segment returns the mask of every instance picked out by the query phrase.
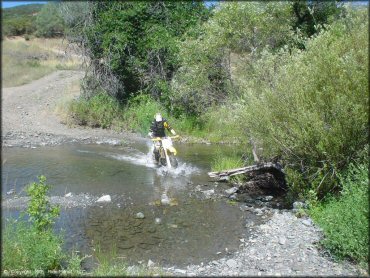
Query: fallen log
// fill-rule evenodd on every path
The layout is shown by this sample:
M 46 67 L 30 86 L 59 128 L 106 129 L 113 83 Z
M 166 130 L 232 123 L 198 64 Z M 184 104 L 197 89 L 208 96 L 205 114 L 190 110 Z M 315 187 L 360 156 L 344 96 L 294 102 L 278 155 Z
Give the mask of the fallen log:
M 216 172 L 208 172 L 208 175 L 212 178 L 217 178 L 220 180 L 227 180 L 232 176 L 249 173 L 257 171 L 277 171 L 284 176 L 285 174 L 280 164 L 269 162 L 265 163 L 262 163 L 245 167 L 227 170 Z

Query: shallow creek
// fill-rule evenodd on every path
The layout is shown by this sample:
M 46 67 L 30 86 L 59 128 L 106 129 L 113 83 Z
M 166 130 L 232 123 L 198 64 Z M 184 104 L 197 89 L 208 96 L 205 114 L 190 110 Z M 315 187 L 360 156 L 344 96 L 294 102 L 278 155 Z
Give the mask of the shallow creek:
M 200 185 L 203 190 L 216 189 L 222 192 L 229 187 L 224 183 L 216 184 L 206 175 L 216 154 L 235 152 L 235 146 L 189 145 L 177 144 L 179 168 L 171 170 L 157 167 L 152 160 L 149 141 L 118 146 L 93 144 L 89 145 L 73 144 L 52 147 L 26 148 L 2 148 L 2 200 L 19 199 L 26 195 L 24 189 L 26 185 L 37 180 L 37 176 L 46 175 L 47 183 L 53 185 L 49 195 L 64 197 L 68 192 L 72 199 L 77 196 L 84 196 L 78 199 L 78 204 L 69 208 L 62 207 L 60 216 L 55 226 L 56 231 L 63 233 L 65 240 L 65 248 L 69 250 L 78 250 L 84 254 L 94 254 L 93 249 L 100 248 L 101 252 L 108 254 L 112 252 L 126 261 L 133 264 L 150 260 L 161 265 L 182 265 L 205 263 L 238 249 L 242 238 L 248 238 L 250 230 L 245 227 L 247 222 L 262 223 L 266 219 L 249 211 L 242 211 L 239 204 L 232 203 L 226 198 L 200 198 L 194 193 Z M 19 215 L 20 207 L 3 207 L 3 226 L 7 218 Z M 97 203 L 96 199 L 107 194 L 111 196 L 112 201 L 108 203 Z M 171 201 L 166 206 L 160 203 L 164 197 Z M 137 213 L 142 213 L 145 218 L 137 219 Z

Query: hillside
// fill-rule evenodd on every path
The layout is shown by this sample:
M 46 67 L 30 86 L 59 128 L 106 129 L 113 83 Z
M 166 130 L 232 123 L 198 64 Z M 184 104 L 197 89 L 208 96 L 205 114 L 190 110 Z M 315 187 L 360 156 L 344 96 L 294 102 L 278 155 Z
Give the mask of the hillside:
M 3 19 L 2 30 L 4 36 L 15 36 L 19 35 L 30 34 L 34 32 L 36 28 L 35 26 L 36 16 L 40 11 L 44 4 L 31 4 L 27 5 L 23 5 L 15 7 L 7 8 L 2 8 L 2 15 Z
M 22 5 L 14 7 L 6 8 L 2 8 L 2 15 L 4 20 L 12 18 L 23 17 L 30 17 L 34 16 L 34 14 L 39 12 L 44 4 L 30 4 L 26 5 Z

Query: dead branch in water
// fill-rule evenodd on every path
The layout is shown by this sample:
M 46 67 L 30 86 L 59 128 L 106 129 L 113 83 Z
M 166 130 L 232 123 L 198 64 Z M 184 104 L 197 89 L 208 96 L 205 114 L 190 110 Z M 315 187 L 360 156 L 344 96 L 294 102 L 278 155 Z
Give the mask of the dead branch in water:
M 252 172 L 264 170 L 265 171 L 277 171 L 284 175 L 284 174 L 283 170 L 280 164 L 273 163 L 271 162 L 266 162 L 268 163 L 263 163 L 244 167 L 240 168 L 233 169 L 216 172 L 208 172 L 208 175 L 212 178 L 218 178 L 218 180 L 227 180 L 230 178 L 229 177 L 241 174 L 251 173 Z

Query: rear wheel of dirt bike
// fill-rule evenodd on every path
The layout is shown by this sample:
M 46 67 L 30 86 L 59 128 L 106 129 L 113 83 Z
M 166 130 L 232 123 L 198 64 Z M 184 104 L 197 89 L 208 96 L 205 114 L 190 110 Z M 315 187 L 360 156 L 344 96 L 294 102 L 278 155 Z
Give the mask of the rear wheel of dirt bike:
M 176 157 L 171 155 L 170 157 L 169 155 L 169 158 L 171 165 L 173 168 L 177 168 L 178 166 L 178 162 L 176 158 Z

